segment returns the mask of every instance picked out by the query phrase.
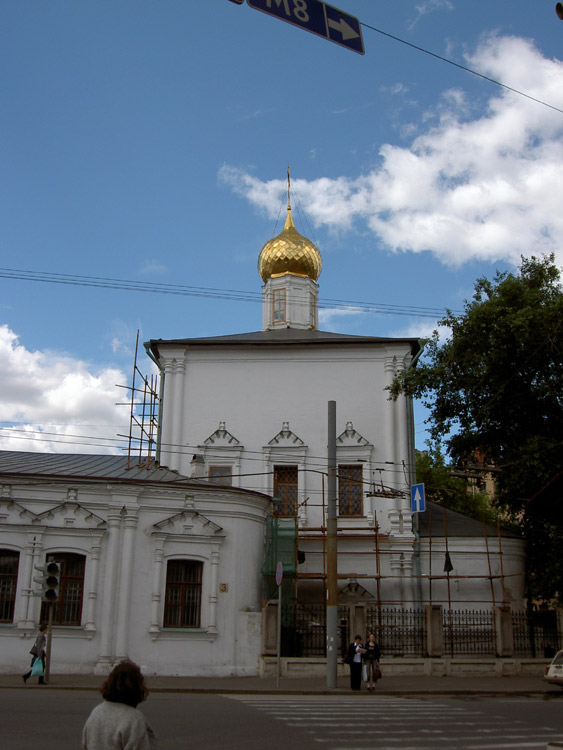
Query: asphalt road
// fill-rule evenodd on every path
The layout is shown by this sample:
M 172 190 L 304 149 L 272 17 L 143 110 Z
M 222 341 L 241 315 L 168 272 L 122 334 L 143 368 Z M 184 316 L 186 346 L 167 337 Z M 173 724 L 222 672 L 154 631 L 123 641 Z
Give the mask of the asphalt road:
M 563 742 L 563 691 L 549 696 L 509 697 L 381 696 L 364 693 L 357 695 L 281 695 L 152 693 L 142 708 L 159 736 L 159 750 L 288 750 L 309 750 L 315 746 L 328 750 L 347 750 L 353 748 L 376 748 L 380 750 L 433 750 L 437 747 L 459 750 L 545 750 L 549 742 Z M 75 750 L 79 748 L 82 724 L 100 697 L 93 691 L 71 691 L 35 688 L 23 690 L 1 690 L 0 743 L 3 750 Z

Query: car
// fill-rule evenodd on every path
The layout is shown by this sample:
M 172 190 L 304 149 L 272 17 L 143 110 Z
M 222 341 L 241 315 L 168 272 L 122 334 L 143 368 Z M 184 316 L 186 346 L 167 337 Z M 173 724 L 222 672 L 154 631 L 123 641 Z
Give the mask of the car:
M 551 684 L 558 685 L 563 688 L 563 650 L 559 650 L 555 655 L 550 665 L 545 668 L 544 680 Z

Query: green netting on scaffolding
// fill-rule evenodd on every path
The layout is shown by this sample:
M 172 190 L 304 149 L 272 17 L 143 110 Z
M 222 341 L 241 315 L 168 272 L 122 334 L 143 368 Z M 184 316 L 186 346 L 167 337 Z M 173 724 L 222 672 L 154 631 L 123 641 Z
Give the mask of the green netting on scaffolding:
M 280 518 L 273 516 L 268 520 L 265 558 L 262 568 L 265 592 L 265 598 L 275 598 L 278 594 L 278 589 L 275 578 L 277 564 L 281 561 L 283 568 L 282 597 L 286 600 L 293 597 L 295 576 L 297 571 L 297 547 L 296 543 L 297 533 L 297 518 Z

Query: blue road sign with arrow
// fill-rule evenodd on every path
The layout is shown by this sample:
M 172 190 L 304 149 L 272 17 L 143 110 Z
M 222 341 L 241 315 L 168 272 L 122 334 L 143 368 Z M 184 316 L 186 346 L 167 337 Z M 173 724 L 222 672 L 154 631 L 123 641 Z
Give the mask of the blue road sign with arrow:
M 364 48 L 360 22 L 356 17 L 350 15 L 319 0 L 247 0 L 248 5 L 255 9 L 278 18 L 347 48 L 360 54 L 364 54 Z
M 413 513 L 418 512 L 423 512 L 426 510 L 425 499 L 425 486 L 423 482 L 419 484 L 411 485 L 411 510 Z

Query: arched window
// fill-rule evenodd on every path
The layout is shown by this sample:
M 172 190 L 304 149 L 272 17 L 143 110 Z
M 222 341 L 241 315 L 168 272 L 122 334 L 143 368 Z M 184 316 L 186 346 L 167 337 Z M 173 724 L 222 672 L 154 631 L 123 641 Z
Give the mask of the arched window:
M 170 628 L 200 628 L 201 603 L 201 591 L 203 563 L 191 560 L 169 560 L 167 566 L 166 591 L 163 626 Z
M 47 562 L 59 562 L 61 569 L 59 596 L 58 601 L 54 604 L 53 623 L 57 625 L 77 626 L 81 624 L 85 565 L 85 556 L 79 554 L 58 552 L 47 554 Z M 44 602 L 41 613 L 41 619 L 46 622 L 48 618 L 48 611 L 47 606 Z
M 19 560 L 19 552 L 4 549 L 0 549 L 0 622 L 5 623 L 9 623 L 13 622 L 14 616 L 15 601 Z

